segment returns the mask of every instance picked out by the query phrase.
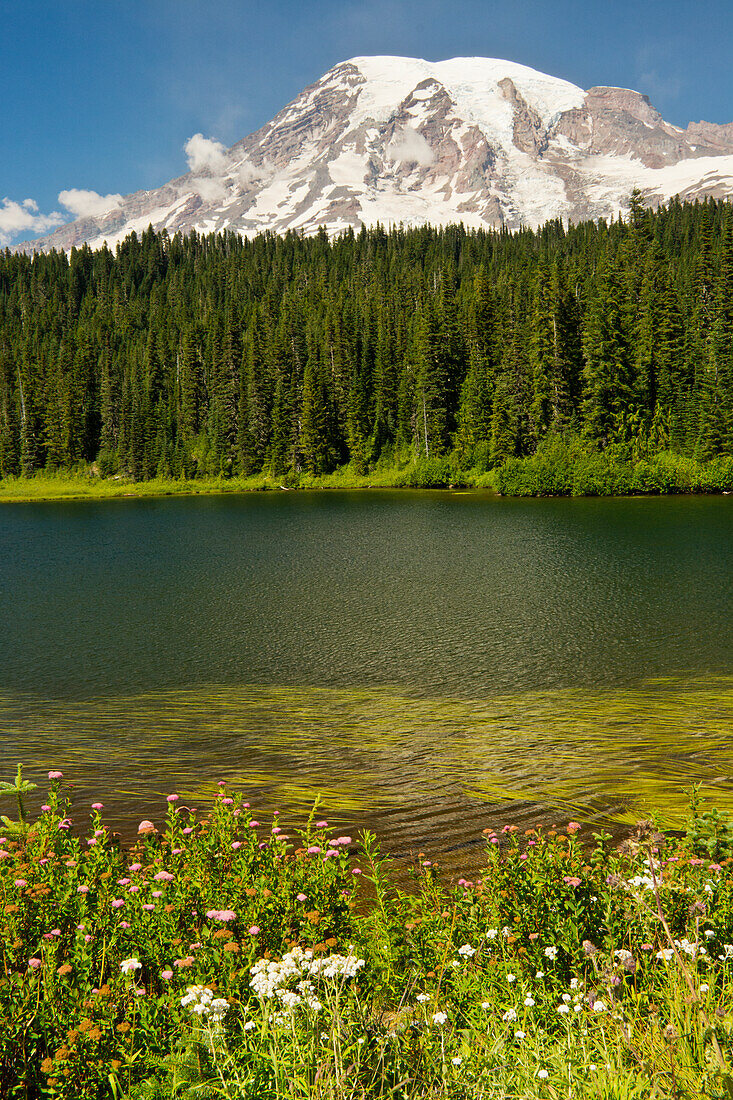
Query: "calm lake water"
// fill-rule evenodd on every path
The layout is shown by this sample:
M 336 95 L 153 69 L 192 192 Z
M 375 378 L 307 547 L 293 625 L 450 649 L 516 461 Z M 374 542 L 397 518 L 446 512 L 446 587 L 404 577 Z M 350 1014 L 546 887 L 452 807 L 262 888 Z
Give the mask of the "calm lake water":
M 562 819 L 569 813 L 594 822 L 627 821 L 654 807 L 673 821 L 684 803 L 683 788 L 698 779 L 720 805 L 733 806 L 733 497 L 595 500 L 505 500 L 474 493 L 373 491 L 294 493 L 0 506 L 0 774 L 8 775 L 21 760 L 33 777 L 59 767 L 75 784 L 75 814 L 83 817 L 94 795 L 106 803 L 116 825 L 129 835 L 140 816 L 162 817 L 161 796 L 175 790 L 203 808 L 220 778 L 245 791 L 263 816 L 274 807 L 299 817 L 319 791 L 333 823 L 374 828 L 398 857 L 421 849 L 467 867 L 477 858 L 481 827 Z

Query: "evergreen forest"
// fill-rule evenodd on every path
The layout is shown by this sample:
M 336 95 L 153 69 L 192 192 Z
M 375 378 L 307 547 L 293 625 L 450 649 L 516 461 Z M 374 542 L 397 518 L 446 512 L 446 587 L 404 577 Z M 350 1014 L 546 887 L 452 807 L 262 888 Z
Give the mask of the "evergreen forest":
M 170 236 L 149 229 L 110 248 L 30 255 L 0 252 L 0 477 L 30 476 L 39 471 L 89 471 L 141 480 L 157 477 L 237 477 L 265 471 L 285 480 L 347 468 L 356 473 L 414 463 L 448 463 L 455 470 L 491 471 L 539 453 L 555 440 L 573 440 L 583 453 L 612 454 L 629 463 L 669 452 L 702 463 L 733 457 L 733 204 L 715 200 L 647 209 L 635 192 L 627 218 L 566 226 L 557 219 L 534 231 L 468 231 L 464 227 L 365 229 L 337 237 L 265 234 L 247 241 L 235 234 Z

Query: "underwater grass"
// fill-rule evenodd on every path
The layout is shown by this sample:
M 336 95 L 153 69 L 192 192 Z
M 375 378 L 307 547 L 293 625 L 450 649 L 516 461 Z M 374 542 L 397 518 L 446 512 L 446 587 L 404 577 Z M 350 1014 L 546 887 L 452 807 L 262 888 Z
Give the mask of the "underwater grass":
M 82 700 L 48 700 L 7 695 L 0 698 L 0 769 L 10 767 L 19 754 L 38 777 L 53 759 L 74 776 L 79 790 L 103 791 L 119 827 L 121 817 L 132 824 L 136 807 L 146 813 L 169 783 L 196 805 L 208 805 L 216 792 L 216 775 L 251 793 L 262 807 L 279 808 L 302 818 L 316 795 L 322 793 L 345 827 L 366 823 L 399 849 L 428 845 L 434 851 L 463 844 L 476 817 L 495 823 L 499 805 L 506 818 L 531 824 L 549 813 L 569 813 L 610 828 L 632 823 L 651 805 L 665 825 L 678 828 L 687 809 L 682 789 L 694 781 L 721 810 L 733 811 L 733 677 L 702 677 L 655 679 L 630 688 L 595 690 L 567 689 L 512 693 L 481 699 L 411 695 L 395 690 L 256 685 L 244 686 L 211 685 L 186 691 L 170 691 Z M 468 873 L 472 856 L 461 853 L 451 856 Z

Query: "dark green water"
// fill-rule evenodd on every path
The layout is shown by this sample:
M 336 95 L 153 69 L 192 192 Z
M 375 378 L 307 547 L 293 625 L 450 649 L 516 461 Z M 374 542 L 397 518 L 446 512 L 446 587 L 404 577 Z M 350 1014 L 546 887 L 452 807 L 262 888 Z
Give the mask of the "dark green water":
M 300 812 L 319 789 L 336 821 L 375 826 L 396 853 L 415 847 L 460 851 L 489 823 L 536 820 L 570 812 L 618 820 L 654 806 L 672 816 L 680 809 L 682 787 L 698 777 L 722 804 L 733 800 L 733 497 L 517 502 L 469 493 L 298 493 L 0 506 L 0 773 L 22 760 L 35 775 L 57 766 L 75 781 L 79 813 L 94 794 L 108 804 L 122 828 L 161 811 L 158 796 L 175 788 L 201 804 L 221 777 L 247 789 L 254 805 Z

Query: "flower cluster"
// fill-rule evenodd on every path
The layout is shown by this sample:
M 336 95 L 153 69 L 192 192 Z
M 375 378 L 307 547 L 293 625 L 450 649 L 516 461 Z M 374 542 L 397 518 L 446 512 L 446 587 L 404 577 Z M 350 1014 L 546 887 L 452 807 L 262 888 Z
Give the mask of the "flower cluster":
M 188 1009 L 193 1014 L 205 1019 L 214 1024 L 220 1023 L 224 1017 L 229 1007 L 228 1000 L 221 998 L 215 998 L 212 989 L 202 985 L 188 986 L 186 994 L 180 1001 L 181 1006 Z
M 257 997 L 263 1000 L 278 999 L 285 1010 L 291 1012 L 302 1004 L 314 1012 L 320 1012 L 322 1005 L 315 993 L 314 979 L 322 978 L 331 980 L 339 978 L 346 979 L 353 978 L 366 963 L 350 951 L 348 955 L 335 954 L 322 957 L 315 956 L 313 951 L 296 945 L 278 961 L 261 958 L 250 968 L 251 978 L 250 985 Z M 295 981 L 295 989 L 290 988 Z

